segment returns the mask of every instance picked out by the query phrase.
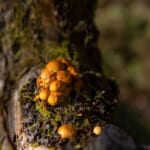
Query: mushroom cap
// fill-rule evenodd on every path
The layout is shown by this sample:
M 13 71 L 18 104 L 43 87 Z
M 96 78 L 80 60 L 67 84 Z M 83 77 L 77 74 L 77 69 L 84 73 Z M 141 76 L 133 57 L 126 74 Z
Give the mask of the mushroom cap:
M 45 68 L 41 70 L 40 78 L 41 77 L 43 79 L 49 79 L 50 78 L 50 74 L 48 70 Z
M 49 62 L 46 66 L 47 70 L 51 73 L 53 72 L 57 72 L 59 70 L 65 70 L 65 63 L 64 65 L 61 61 L 57 60 L 53 60 Z
M 38 89 L 43 88 L 48 88 L 50 82 L 49 78 L 48 80 L 45 80 L 40 77 L 38 77 L 36 81 L 36 84 Z
M 102 127 L 97 125 L 97 126 L 94 127 L 93 132 L 94 134 L 99 135 L 102 133 Z
M 67 71 L 61 70 L 57 72 L 57 80 L 63 81 L 63 82 L 67 84 L 71 84 L 72 80 L 72 75 Z
M 64 82 L 57 80 L 53 81 L 50 83 L 49 89 L 51 93 L 52 92 L 64 91 L 65 87 L 66 86 Z
M 67 71 L 71 73 L 69 74 L 71 74 L 76 77 L 78 77 L 79 73 L 78 72 L 74 66 L 68 66 Z
M 41 90 L 40 88 L 39 94 L 39 98 L 42 100 L 47 100 L 49 95 L 49 90 L 46 88 L 47 89 L 43 88 Z
M 76 134 L 76 130 L 74 126 L 70 124 L 65 124 L 61 126 L 60 126 L 57 131 L 57 132 L 61 137 L 63 139 L 68 139 L 72 140 Z
M 60 92 L 51 92 L 48 98 L 48 104 L 51 104 L 49 105 L 54 106 L 58 104 L 63 101 L 64 101 L 64 98 L 62 93 Z
M 55 72 L 51 73 L 50 74 L 50 82 L 54 81 L 55 79 L 56 81 L 56 77 L 57 73 Z

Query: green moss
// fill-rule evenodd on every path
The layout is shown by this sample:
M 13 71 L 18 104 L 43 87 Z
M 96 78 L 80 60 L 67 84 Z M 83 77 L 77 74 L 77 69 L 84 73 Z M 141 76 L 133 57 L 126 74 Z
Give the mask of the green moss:
M 46 43 L 44 44 L 48 46 L 46 47 L 45 47 L 44 51 L 46 51 L 42 54 L 44 54 L 43 56 L 46 61 L 46 62 L 50 60 L 51 59 L 55 59 L 60 57 L 64 57 L 68 59 L 70 59 L 70 57 L 68 51 L 68 45 L 69 41 L 65 40 L 65 41 L 60 42 L 62 43 Z
M 35 123 L 28 127 L 28 129 L 36 129 L 38 122 L 40 121 L 37 121 L 37 123 Z
M 83 122 L 82 127 L 86 127 L 90 125 L 90 123 L 88 119 L 86 117 Z
M 36 104 L 36 110 L 38 110 L 43 117 L 47 118 L 48 117 L 49 118 L 50 117 L 50 113 L 47 109 L 45 105 L 41 102 L 36 102 L 35 106 Z
M 57 122 L 61 121 L 61 116 L 59 115 L 55 115 L 55 121 Z
M 105 120 L 105 118 L 101 118 L 101 114 L 102 115 L 100 111 L 101 107 L 96 107 L 101 105 L 104 104 L 102 100 L 103 100 L 105 92 L 105 90 L 97 91 L 95 97 L 89 97 L 88 92 L 84 91 L 76 100 L 71 97 L 66 100 L 66 102 L 61 105 L 55 106 L 50 106 L 44 101 L 33 101 L 36 92 L 36 79 L 32 79 L 28 81 L 30 82 L 26 82 L 22 89 L 21 93 L 20 102 L 23 107 L 22 112 L 23 118 L 25 118 L 24 122 L 25 124 L 24 129 L 26 130 L 26 134 L 30 136 L 30 132 L 31 133 L 36 137 L 41 138 L 46 140 L 37 141 L 37 139 L 32 139 L 31 143 L 35 141 L 39 143 L 41 145 L 52 146 L 57 147 L 64 142 L 57 133 L 58 128 L 63 124 L 73 124 L 77 130 L 79 134 L 80 135 L 76 137 L 75 143 L 73 143 L 74 147 L 77 144 L 76 149 L 79 149 L 85 147 L 90 139 L 91 135 L 93 134 L 92 131 L 93 127 L 97 124 L 99 124 L 103 127 Z M 51 143 L 47 143 L 49 142 L 47 139 L 51 139 Z M 26 124 L 27 119 L 30 123 Z M 105 108 L 104 106 L 105 110 L 107 110 L 106 106 Z M 29 112 L 28 114 L 29 110 L 30 108 L 30 114 Z M 110 103 L 109 106 L 111 105 Z M 32 118 L 34 117 L 35 119 Z

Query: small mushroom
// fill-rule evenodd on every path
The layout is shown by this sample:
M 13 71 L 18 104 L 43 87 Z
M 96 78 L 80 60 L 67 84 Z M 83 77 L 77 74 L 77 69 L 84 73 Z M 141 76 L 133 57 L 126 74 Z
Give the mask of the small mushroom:
M 48 104 L 51 104 L 49 105 L 54 106 L 58 104 L 63 101 L 64 101 L 64 97 L 63 97 L 62 93 L 58 92 L 51 92 L 48 98 Z
M 56 81 L 56 77 L 57 73 L 55 71 L 54 73 L 50 73 L 50 82 L 54 81 L 55 79 Z
M 49 95 L 49 90 L 47 89 L 42 88 L 41 90 L 40 88 L 39 94 L 39 98 L 42 100 L 47 100 Z
M 40 77 L 45 80 L 45 79 L 49 79 L 50 78 L 50 74 L 48 70 L 45 68 L 41 70 L 41 72 Z
M 99 135 L 102 133 L 102 129 L 101 126 L 98 125 L 94 127 L 93 132 L 94 134 Z
M 36 84 L 38 89 L 43 88 L 48 88 L 50 81 L 49 79 L 45 80 L 40 77 L 38 77 L 36 81 Z
M 58 71 L 57 74 L 57 80 L 63 81 L 64 83 L 69 84 L 72 82 L 72 76 L 68 71 L 60 70 L 62 71 Z
M 61 61 L 57 60 L 53 60 L 49 62 L 46 66 L 47 69 L 50 73 L 59 71 L 60 70 L 65 70 L 65 63 L 64 65 Z
M 79 75 L 78 71 L 74 68 L 76 67 L 70 66 L 67 68 L 68 73 L 69 71 L 70 73 L 71 74 L 76 77 Z
M 57 80 L 53 81 L 50 83 L 49 89 L 50 91 L 51 92 L 64 91 L 65 87 L 66 86 L 64 82 Z
M 50 74 L 46 68 L 42 69 L 40 76 L 42 81 L 42 86 L 45 88 L 47 88 L 50 82 Z
M 62 139 L 66 139 L 73 140 L 73 138 L 74 138 L 76 134 L 76 130 L 74 126 L 70 124 L 65 124 L 59 127 L 57 132 L 61 137 Z

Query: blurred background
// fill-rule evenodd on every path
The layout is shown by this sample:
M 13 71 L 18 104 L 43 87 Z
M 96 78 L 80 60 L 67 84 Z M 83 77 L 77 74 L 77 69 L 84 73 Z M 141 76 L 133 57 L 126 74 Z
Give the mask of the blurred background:
M 103 68 L 106 75 L 110 78 L 116 80 L 119 86 L 120 92 L 119 99 L 120 103 L 115 113 L 113 122 L 122 128 L 133 138 L 136 143 L 141 144 L 150 144 L 150 47 L 150 0 L 99 0 L 97 7 L 95 21 L 97 28 L 101 31 L 101 35 L 98 44 L 101 49 L 103 61 Z

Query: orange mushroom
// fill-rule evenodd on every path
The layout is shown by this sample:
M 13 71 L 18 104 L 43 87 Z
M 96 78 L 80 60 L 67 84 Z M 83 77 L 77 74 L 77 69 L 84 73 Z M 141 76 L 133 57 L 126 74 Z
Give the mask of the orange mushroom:
M 45 68 L 41 70 L 41 72 L 40 76 L 42 80 L 42 83 L 44 87 L 48 87 L 48 86 L 50 82 L 50 74 L 46 68 Z
M 36 82 L 38 90 L 39 89 L 44 88 L 48 88 L 49 84 L 49 80 L 45 80 L 40 77 L 38 77 Z
M 48 104 L 51 104 L 49 105 L 54 106 L 62 102 L 63 100 L 64 102 L 64 98 L 62 93 L 60 92 L 51 92 L 48 98 Z
M 76 67 L 70 66 L 67 68 L 68 73 L 69 71 L 70 73 L 71 74 L 76 77 L 79 75 L 78 71 L 74 68 Z
M 53 81 L 52 81 L 49 87 L 50 92 L 64 91 L 63 90 L 65 89 L 65 85 L 66 86 L 64 82 L 57 80 Z
M 47 69 L 50 73 L 59 71 L 60 70 L 65 70 L 65 66 L 61 61 L 57 60 L 53 60 L 49 62 L 46 66 Z
M 43 79 L 49 79 L 50 75 L 49 71 L 45 68 L 41 70 L 40 78 L 41 77 Z
M 41 90 L 40 88 L 39 94 L 39 98 L 42 100 L 47 100 L 49 95 L 49 90 L 47 89 L 42 88 Z
M 73 88 L 77 93 L 79 92 L 81 88 L 82 82 L 77 78 L 79 74 L 75 67 L 71 66 L 70 63 L 71 65 L 70 61 L 64 58 L 59 58 L 61 59 L 56 59 L 49 62 L 46 66 L 46 67 L 41 70 L 41 74 L 40 75 L 37 79 L 36 83 L 39 90 L 39 95 L 38 95 L 41 100 L 47 100 L 49 104 L 53 106 L 58 104 L 59 102 L 64 101 L 65 97 L 69 96 Z M 38 99 L 38 98 L 39 97 L 35 98 Z
M 94 127 L 93 132 L 94 134 L 99 135 L 102 133 L 102 129 L 101 126 L 98 125 Z
M 67 71 L 61 70 L 57 72 L 57 80 L 63 81 L 63 82 L 67 84 L 71 84 L 72 80 L 72 75 Z
M 73 138 L 74 138 L 76 134 L 76 130 L 74 126 L 70 124 L 65 124 L 59 127 L 57 132 L 61 137 L 62 139 L 66 139 L 73 140 Z

